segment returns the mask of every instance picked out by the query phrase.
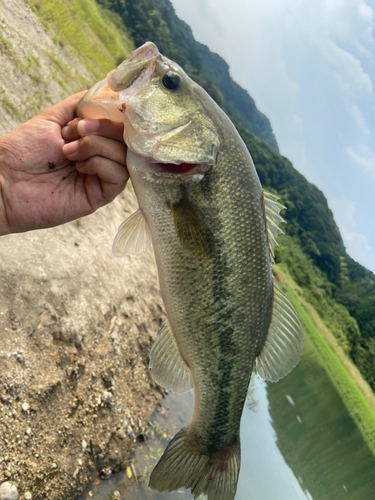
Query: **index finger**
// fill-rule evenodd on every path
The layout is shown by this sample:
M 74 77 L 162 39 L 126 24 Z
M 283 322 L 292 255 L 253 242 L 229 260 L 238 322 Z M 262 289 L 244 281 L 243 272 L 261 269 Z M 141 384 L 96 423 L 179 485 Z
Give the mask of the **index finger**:
M 63 139 L 67 142 L 71 142 L 80 138 L 79 131 L 78 133 L 77 126 L 78 124 L 81 119 L 80 118 L 76 118 L 72 120 L 67 124 L 67 125 L 62 128 L 61 133 Z
M 119 122 L 115 122 L 107 119 L 94 120 L 86 119 L 81 119 L 77 125 L 78 134 L 82 137 L 93 134 L 116 140 L 120 142 L 124 142 L 123 136 L 124 132 L 124 123 Z

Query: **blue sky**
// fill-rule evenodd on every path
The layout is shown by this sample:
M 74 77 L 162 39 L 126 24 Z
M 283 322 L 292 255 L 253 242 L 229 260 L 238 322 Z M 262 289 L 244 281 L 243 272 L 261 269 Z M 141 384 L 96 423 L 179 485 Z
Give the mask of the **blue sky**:
M 229 64 L 232 77 L 251 94 L 260 110 L 269 117 L 282 154 L 288 157 L 297 169 L 325 193 L 350 255 L 364 266 L 375 271 L 375 123 L 375 0 L 265 0 L 171 0 L 179 17 L 190 25 L 197 40 L 208 45 L 211 50 L 221 55 Z

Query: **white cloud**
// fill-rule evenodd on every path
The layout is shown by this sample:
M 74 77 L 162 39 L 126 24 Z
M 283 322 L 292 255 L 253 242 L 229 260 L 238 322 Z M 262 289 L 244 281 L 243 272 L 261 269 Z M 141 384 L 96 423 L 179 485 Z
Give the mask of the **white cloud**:
M 304 38 L 315 46 L 330 72 L 346 108 L 354 123 L 367 136 L 370 132 L 358 105 L 358 101 L 365 95 L 372 96 L 373 92 L 373 86 L 369 74 L 365 71 L 359 58 L 365 54 L 367 58 L 373 59 L 374 40 L 372 34 L 374 27 L 374 13 L 364 0 L 320 0 L 320 2 L 312 4 L 317 11 L 317 15 L 313 17 L 307 16 L 305 11 L 299 12 L 299 20 L 303 29 L 299 33 L 302 39 Z
M 359 108 L 356 104 L 351 103 L 347 103 L 346 107 L 354 122 L 358 127 L 364 134 L 369 135 L 370 131 L 366 124 L 366 123 L 361 112 Z
M 345 151 L 356 165 L 368 172 L 375 180 L 375 155 L 367 146 L 362 146 L 356 150 L 352 148 L 346 148 Z
M 346 97 L 357 97 L 357 92 L 364 92 L 371 95 L 373 90 L 370 76 L 364 71 L 360 61 L 347 51 L 340 48 L 333 42 L 327 39 L 325 42 L 319 41 L 319 44 L 324 43 L 324 47 L 321 47 L 323 53 L 324 48 L 325 50 L 324 56 L 331 67 L 332 75 L 335 79 L 338 90 Z
M 336 223 L 341 227 L 352 228 L 354 223 L 355 206 L 353 201 L 352 201 L 345 196 L 340 196 L 342 197 L 334 198 L 329 200 L 329 205 L 332 210 L 333 211 Z
M 345 196 L 331 199 L 329 205 L 333 211 L 335 220 L 339 227 L 346 248 L 349 255 L 357 261 L 360 262 L 365 262 L 371 255 L 372 250 L 365 235 L 362 234 L 355 231 L 355 206 L 354 202 Z
M 346 229 L 342 229 L 341 232 L 348 254 L 358 262 L 364 262 L 371 252 L 371 247 L 368 243 L 367 238 L 362 234 L 355 232 L 347 231 Z

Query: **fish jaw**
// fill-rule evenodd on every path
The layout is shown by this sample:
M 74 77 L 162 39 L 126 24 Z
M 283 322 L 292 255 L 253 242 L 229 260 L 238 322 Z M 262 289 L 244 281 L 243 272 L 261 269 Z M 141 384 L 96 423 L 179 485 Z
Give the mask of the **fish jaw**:
M 159 52 L 156 46 L 151 42 L 146 42 L 144 45 L 137 49 L 124 61 L 115 69 L 109 72 L 106 78 L 98 82 L 92 86 L 79 103 L 76 110 L 76 115 L 81 118 L 96 119 L 109 119 L 116 122 L 124 122 L 125 118 L 124 111 L 126 98 L 135 93 L 137 86 L 131 85 L 138 80 L 138 87 L 142 87 L 142 85 L 147 83 L 154 69 L 153 62 L 159 56 Z M 122 92 L 132 86 L 131 92 Z
M 107 82 L 110 88 L 115 92 L 119 92 L 130 87 L 133 83 L 141 74 L 144 70 L 151 66 L 160 54 L 156 45 L 151 42 L 146 42 L 146 43 L 131 53 L 131 55 L 116 68 L 107 74 Z

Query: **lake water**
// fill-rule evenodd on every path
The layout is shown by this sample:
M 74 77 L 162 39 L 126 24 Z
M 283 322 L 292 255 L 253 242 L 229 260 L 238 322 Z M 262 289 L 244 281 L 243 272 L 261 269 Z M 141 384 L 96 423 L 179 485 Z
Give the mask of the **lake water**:
M 265 383 L 254 374 L 249 393 L 249 400 L 245 407 L 241 424 L 241 469 L 235 500 L 373 500 L 375 496 L 375 458 L 367 446 L 320 362 L 319 357 L 307 340 L 300 364 L 283 380 L 275 384 Z M 155 412 L 153 418 L 153 436 L 137 448 L 133 463 L 136 474 L 146 473 L 151 469 L 172 436 L 189 422 L 194 402 L 193 392 L 181 395 L 169 394 L 162 403 L 168 411 Z M 133 476 L 130 480 L 122 473 L 96 485 L 91 485 L 82 499 L 110 500 L 116 489 L 120 494 L 120 498 L 128 500 L 192 500 L 191 492 L 184 490 L 161 494 L 148 489 L 148 475 L 136 483 Z

